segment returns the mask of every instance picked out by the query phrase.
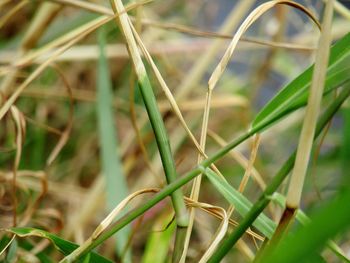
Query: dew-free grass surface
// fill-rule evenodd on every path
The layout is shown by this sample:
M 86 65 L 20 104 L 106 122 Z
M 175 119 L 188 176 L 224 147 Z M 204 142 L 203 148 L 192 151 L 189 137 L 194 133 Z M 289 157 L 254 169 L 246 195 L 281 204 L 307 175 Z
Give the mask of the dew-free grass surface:
M 218 262 L 224 258 L 229 262 L 336 262 L 349 262 L 348 204 L 349 93 L 350 59 L 349 10 L 338 1 L 334 1 L 331 33 L 325 33 L 332 44 L 327 65 L 314 65 L 320 34 L 317 27 L 324 12 L 324 1 L 260 1 L 248 0 L 226 1 L 106 1 L 57 0 L 53 1 L 0 1 L 0 205 L 0 261 L 9 262 Z M 296 220 L 277 242 L 263 247 L 275 233 L 285 206 L 290 173 L 292 169 L 310 88 L 321 66 L 325 79 L 316 85 L 324 88 L 311 157 L 302 189 L 300 209 L 295 211 Z M 201 174 L 202 180 L 197 179 L 191 195 L 192 181 Z

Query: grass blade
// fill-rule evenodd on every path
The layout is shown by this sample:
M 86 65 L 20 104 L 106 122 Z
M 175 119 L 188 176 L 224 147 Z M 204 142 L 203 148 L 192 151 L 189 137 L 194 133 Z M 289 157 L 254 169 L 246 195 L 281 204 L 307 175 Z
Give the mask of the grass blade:
M 74 251 L 78 246 L 78 245 L 72 242 L 63 239 L 55 235 L 40 229 L 25 227 L 20 227 L 16 228 L 4 229 L 2 230 L 16 235 L 20 237 L 34 237 L 32 236 L 48 239 L 63 255 L 67 255 Z M 92 252 L 91 255 L 91 262 L 111 263 L 112 261 L 109 260 L 101 256 L 96 253 Z
M 147 241 L 144 254 L 142 259 L 142 263 L 165 262 L 166 260 L 168 251 L 170 246 L 171 238 L 174 233 L 175 229 L 175 224 L 171 223 L 168 227 L 167 224 L 172 220 L 171 216 L 167 215 L 165 216 L 161 216 L 157 221 L 154 226 L 155 230 L 150 236 Z
M 255 127 L 259 124 L 277 115 L 283 111 L 287 111 L 292 108 L 296 100 L 301 104 L 305 105 L 307 100 L 311 83 L 312 74 L 314 66 L 311 66 L 291 82 L 288 84 L 271 100 L 264 107 L 256 116 L 251 127 Z M 324 92 L 326 94 L 336 87 L 337 87 L 350 78 L 350 70 L 349 66 L 350 60 L 350 33 L 348 33 L 331 48 Z
M 230 204 L 234 206 L 236 211 L 243 217 L 246 216 L 249 211 L 253 205 L 245 196 L 230 185 L 227 181 L 220 177 L 213 171 L 209 168 L 205 169 L 205 174 L 214 186 L 225 198 Z M 253 225 L 262 233 L 269 238 L 272 236 L 276 226 L 276 223 L 272 221 L 272 220 L 262 213 L 254 222 Z
M 308 98 L 308 102 L 301 132 L 299 140 L 295 163 L 291 177 L 288 189 L 286 205 L 286 209 L 294 209 L 299 207 L 305 178 L 316 128 L 317 120 L 321 108 L 321 104 L 325 81 L 328 67 L 327 67 L 329 59 L 331 39 L 331 27 L 333 15 L 333 5 L 334 1 L 330 0 L 326 4 L 322 25 L 323 27 L 319 41 L 319 42 L 314 69 L 312 75 L 312 79 L 310 89 L 310 94 Z
M 128 195 L 127 184 L 124 177 L 122 165 L 118 153 L 117 131 L 114 124 L 115 120 L 113 112 L 112 100 L 113 96 L 109 72 L 108 63 L 104 53 L 105 41 L 105 35 L 103 27 L 99 31 L 100 57 L 98 63 L 97 97 L 97 111 L 99 131 L 99 136 L 101 148 L 101 154 L 102 170 L 106 180 L 106 189 L 107 205 L 108 211 L 112 211 L 116 205 Z M 117 235 L 117 251 L 120 256 L 128 240 L 129 229 L 127 228 Z

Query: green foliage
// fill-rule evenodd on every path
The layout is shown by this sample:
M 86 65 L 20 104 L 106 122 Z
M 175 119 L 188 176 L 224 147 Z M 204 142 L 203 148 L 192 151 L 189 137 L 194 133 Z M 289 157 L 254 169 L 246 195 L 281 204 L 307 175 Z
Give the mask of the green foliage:
M 20 237 L 39 237 L 47 239 L 55 246 L 57 250 L 61 252 L 64 255 L 68 255 L 78 247 L 78 245 L 72 242 L 63 239 L 53 234 L 46 231 L 35 228 L 21 227 L 17 227 L 19 228 L 11 228 L 4 231 L 11 233 L 12 233 Z M 91 262 L 93 262 L 110 263 L 111 261 L 93 252 L 91 252 Z
M 205 169 L 205 173 L 208 178 L 214 186 L 225 198 L 229 203 L 233 205 L 236 211 L 243 217 L 249 212 L 253 205 L 246 197 L 235 189 L 224 179 L 220 177 L 213 171 L 209 168 Z M 254 222 L 253 225 L 255 227 L 262 233 L 269 238 L 271 237 L 276 227 L 276 223 L 270 219 L 264 214 L 262 212 Z
M 101 148 L 101 153 L 102 171 L 105 178 L 107 205 L 108 211 L 112 211 L 128 194 L 128 189 L 119 155 L 119 148 L 117 138 L 117 132 L 115 126 L 116 119 L 115 121 L 112 105 L 112 101 L 113 95 L 111 81 L 108 64 L 105 54 L 105 46 L 106 38 L 103 26 L 99 31 L 100 57 L 98 63 L 97 96 L 97 115 L 99 130 L 99 137 Z M 119 254 L 122 254 L 128 239 L 130 228 L 126 228 L 117 235 L 117 249 Z M 130 261 L 130 253 L 128 257 Z

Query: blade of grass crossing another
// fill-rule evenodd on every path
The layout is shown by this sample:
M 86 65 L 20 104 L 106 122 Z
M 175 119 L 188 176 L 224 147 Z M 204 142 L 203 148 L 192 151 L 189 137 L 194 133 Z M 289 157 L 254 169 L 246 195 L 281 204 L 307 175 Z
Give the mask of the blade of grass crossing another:
M 230 204 L 234 206 L 235 210 L 243 217 L 247 214 L 253 205 L 246 197 L 234 188 L 225 180 L 217 175 L 214 171 L 209 168 L 204 169 L 204 173 L 217 190 L 221 193 Z M 274 231 L 276 227 L 276 223 L 274 222 L 264 214 L 262 212 L 253 224 L 259 231 L 269 238 L 272 236 Z
M 98 36 L 100 51 L 100 57 L 98 61 L 97 95 L 97 112 L 99 131 L 99 136 L 101 151 L 102 172 L 105 177 L 106 185 L 106 193 L 107 207 L 108 211 L 112 211 L 114 207 L 128 195 L 128 189 L 123 172 L 122 166 L 118 152 L 117 131 L 115 125 L 115 120 L 113 112 L 112 100 L 113 96 L 109 72 L 108 63 L 105 54 L 105 49 L 106 35 L 103 27 L 101 27 L 98 32 Z M 121 255 L 127 243 L 130 229 L 126 228 L 117 235 L 116 248 L 119 255 Z M 131 262 L 130 254 L 129 252 L 125 258 L 125 262 Z

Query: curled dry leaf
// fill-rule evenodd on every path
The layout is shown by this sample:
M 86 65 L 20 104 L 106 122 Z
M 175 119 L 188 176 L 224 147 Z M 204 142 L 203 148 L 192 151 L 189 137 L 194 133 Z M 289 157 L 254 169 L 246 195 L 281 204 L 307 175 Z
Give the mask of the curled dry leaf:
M 232 40 L 224 55 L 212 74 L 208 82 L 209 89 L 214 89 L 218 81 L 226 68 L 227 65 L 232 56 L 235 49 L 239 41 L 242 36 L 253 23 L 261 16 L 266 12 L 275 6 L 281 4 L 291 6 L 298 9 L 304 13 L 316 24 L 318 28 L 322 28 L 314 15 L 310 11 L 300 4 L 293 1 L 282 1 L 278 0 L 276 1 L 270 1 L 262 4 L 252 11 L 247 18 L 246 18 L 237 31 Z

